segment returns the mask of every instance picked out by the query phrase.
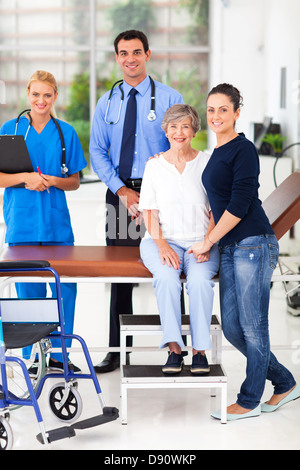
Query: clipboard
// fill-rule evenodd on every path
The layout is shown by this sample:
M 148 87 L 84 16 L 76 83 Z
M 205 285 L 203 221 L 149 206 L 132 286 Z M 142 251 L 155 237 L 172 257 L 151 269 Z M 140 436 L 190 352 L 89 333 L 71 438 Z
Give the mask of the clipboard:
M 11 174 L 19 173 L 24 172 L 32 172 L 34 171 L 24 137 L 23 135 L 0 135 L 0 172 Z M 24 183 L 11 187 L 25 187 Z

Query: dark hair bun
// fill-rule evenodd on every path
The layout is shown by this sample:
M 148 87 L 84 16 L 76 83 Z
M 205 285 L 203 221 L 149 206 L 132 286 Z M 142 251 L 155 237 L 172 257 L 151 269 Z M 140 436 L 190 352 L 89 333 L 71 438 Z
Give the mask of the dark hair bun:
M 211 95 L 216 94 L 223 94 L 229 97 L 233 105 L 235 111 L 242 106 L 243 106 L 243 98 L 239 90 L 231 84 L 224 83 L 216 86 L 209 92 L 208 97 Z

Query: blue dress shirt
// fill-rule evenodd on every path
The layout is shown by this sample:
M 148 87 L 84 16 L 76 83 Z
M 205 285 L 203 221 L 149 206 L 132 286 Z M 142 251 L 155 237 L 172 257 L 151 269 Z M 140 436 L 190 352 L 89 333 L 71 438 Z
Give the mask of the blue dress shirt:
M 142 178 L 146 163 L 150 157 L 157 153 L 168 150 L 170 144 L 161 128 L 162 120 L 166 110 L 176 103 L 183 103 L 183 98 L 177 91 L 155 80 L 155 106 L 156 120 L 150 122 L 147 117 L 150 111 L 151 103 L 151 85 L 149 75 L 135 88 L 138 92 L 136 96 L 137 106 L 137 118 L 135 147 L 131 179 Z M 91 162 L 94 170 L 98 176 L 108 187 L 115 194 L 124 183 L 119 177 L 119 162 L 124 120 L 129 92 L 133 88 L 124 81 L 123 86 L 124 98 L 119 121 L 115 124 L 106 124 L 104 119 L 108 104 L 109 91 L 98 100 L 93 122 L 90 143 Z M 115 87 L 112 94 L 109 110 L 106 121 L 116 122 L 119 110 L 121 96 L 119 88 Z

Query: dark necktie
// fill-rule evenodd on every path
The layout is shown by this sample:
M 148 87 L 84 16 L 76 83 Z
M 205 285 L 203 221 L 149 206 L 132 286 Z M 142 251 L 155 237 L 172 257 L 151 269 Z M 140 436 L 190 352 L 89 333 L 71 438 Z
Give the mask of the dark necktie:
M 124 181 L 128 179 L 131 175 L 134 152 L 135 139 L 136 127 L 136 118 L 137 114 L 136 105 L 136 99 L 135 95 L 139 92 L 133 88 L 129 91 L 129 99 L 128 99 L 124 123 L 123 130 L 123 134 L 121 146 L 119 168 L 119 174 L 120 178 Z

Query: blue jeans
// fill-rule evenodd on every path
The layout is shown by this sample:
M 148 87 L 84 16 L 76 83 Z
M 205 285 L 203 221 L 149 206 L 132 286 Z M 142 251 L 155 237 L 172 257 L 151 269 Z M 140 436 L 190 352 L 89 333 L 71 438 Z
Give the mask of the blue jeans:
M 295 381 L 291 373 L 277 361 L 270 349 L 268 318 L 271 279 L 278 259 L 278 243 L 275 235 L 260 235 L 246 238 L 239 242 L 220 248 L 220 295 L 222 326 L 225 337 L 234 346 L 247 358 L 246 378 L 242 385 L 236 402 L 244 408 L 252 409 L 259 405 L 264 390 L 266 379 L 272 382 L 275 394 L 285 393 L 295 385 Z
M 217 274 L 219 266 L 219 254 L 217 246 L 212 247 L 209 261 L 198 264 L 193 254 L 187 254 L 188 248 L 182 244 L 172 242 L 168 241 L 169 245 L 173 248 L 178 255 L 181 261 L 181 269 L 177 270 L 161 262 L 158 248 L 152 238 L 147 238 L 142 240 L 140 247 L 141 257 L 145 265 L 153 275 L 153 281 L 163 332 L 163 336 L 160 347 L 166 347 L 169 342 L 177 342 L 181 348 L 185 348 L 181 334 L 181 284 L 180 277 L 182 270 L 186 276 L 186 287 L 189 298 L 189 308 L 191 331 L 192 345 L 195 350 L 206 350 L 211 348 L 210 329 L 214 295 L 214 286 L 213 277 Z

